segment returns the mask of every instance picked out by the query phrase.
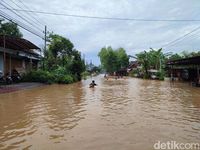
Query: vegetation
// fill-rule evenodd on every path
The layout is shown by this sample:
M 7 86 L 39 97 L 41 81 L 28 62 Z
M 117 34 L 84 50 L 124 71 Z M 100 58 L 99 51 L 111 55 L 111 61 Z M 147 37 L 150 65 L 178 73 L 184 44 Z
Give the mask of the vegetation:
M 84 71 L 81 75 L 84 80 L 88 79 L 86 78 L 88 77 L 92 74 L 91 73 L 87 71 Z
M 48 38 L 49 40 L 49 44 L 47 49 L 44 53 L 44 57 L 42 58 L 40 70 L 30 72 L 24 76 L 23 81 L 30 81 L 48 83 L 64 83 L 66 84 L 78 81 L 94 73 L 99 73 L 103 68 L 107 73 L 112 74 L 120 70 L 128 67 L 129 63 L 129 57 L 126 52 L 123 48 L 113 49 L 111 46 L 102 48 L 98 55 L 100 58 L 101 63 L 101 67 L 94 66 L 93 64 L 89 64 L 85 65 L 84 61 L 81 57 L 81 53 L 75 49 L 73 43 L 68 39 L 56 34 L 51 33 Z M 164 69 L 166 61 L 179 59 L 191 57 L 196 56 L 200 56 L 200 51 L 196 52 L 192 52 L 184 51 L 179 54 L 176 53 L 168 56 L 162 52 L 162 48 L 157 50 L 151 49 L 148 51 L 141 52 L 135 55 L 140 66 L 140 68 L 132 71 L 130 74 L 132 76 L 139 76 L 145 78 L 150 78 L 151 74 L 149 70 L 157 70 L 156 75 L 160 80 L 163 80 L 165 75 Z M 22 37 L 23 35 L 16 24 L 12 22 L 7 22 L 3 20 L 0 20 L 0 35 L 7 35 L 15 37 Z
M 157 74 L 160 79 L 163 79 L 164 78 L 163 71 L 165 56 L 162 51 L 162 48 L 157 50 L 155 50 L 151 48 L 150 51 L 146 52 L 147 51 L 141 52 L 138 54 L 136 54 L 137 60 L 139 64 L 140 64 L 142 68 L 141 69 L 141 74 L 142 74 L 144 78 L 148 78 L 150 77 L 150 73 L 149 70 L 151 69 L 158 70 L 158 73 Z
M 94 74 L 95 73 L 99 74 L 102 70 L 101 66 L 94 66 L 96 65 L 92 64 L 92 61 L 90 64 L 86 64 L 86 71 L 90 73 L 88 74 Z
M 38 82 L 51 84 L 52 83 L 61 83 L 66 84 L 74 82 L 74 80 L 72 76 L 73 75 L 64 74 L 66 73 L 62 72 L 64 69 L 65 68 L 60 68 L 56 71 L 52 72 L 41 70 L 37 70 L 31 71 L 23 76 L 23 78 L 22 78 L 24 82 Z M 57 71 L 60 70 L 61 72 Z
M 85 65 L 84 61 L 81 57 L 81 53 L 78 50 L 74 49 L 74 45 L 73 44 L 70 40 L 63 37 L 59 35 L 51 33 L 49 36 L 50 44 L 49 44 L 47 49 L 44 53 L 44 56 L 41 63 L 41 69 L 37 71 L 33 71 L 24 76 L 24 80 L 27 81 L 31 81 L 47 83 L 61 83 L 66 84 L 78 81 L 82 80 L 81 79 L 81 73 L 85 71 Z
M 171 60 L 175 60 L 179 59 L 192 57 L 196 56 L 200 56 L 200 51 L 196 52 L 192 52 L 184 51 L 179 54 L 176 53 L 172 55 L 167 59 Z
M 112 47 L 105 47 L 103 48 L 102 48 L 98 55 L 100 58 L 100 59 L 103 69 L 105 69 L 105 71 L 112 74 L 112 73 L 117 71 L 123 68 L 126 68 L 129 64 L 129 59 L 128 55 L 127 55 L 125 50 L 123 48 L 119 48 L 115 50 L 112 49 Z
M 23 35 L 20 31 L 17 25 L 18 24 L 16 24 L 12 22 L 5 22 L 4 20 L 0 20 L 0 35 L 7 35 L 15 37 L 20 37 L 20 39 Z
M 49 83 L 53 83 L 55 79 L 54 77 L 50 72 L 41 70 L 36 70 L 38 71 L 31 71 L 23 76 L 22 81 L 28 82 L 32 81 L 30 82 L 34 82 Z
M 138 62 L 141 66 L 141 68 L 139 71 L 138 69 L 131 72 L 130 75 L 131 76 L 135 76 L 135 74 L 138 74 L 144 78 L 149 78 L 151 77 L 151 73 L 148 71 L 152 69 L 159 71 L 154 74 L 159 78 L 157 79 L 163 80 L 165 75 L 165 73 L 164 69 L 166 61 L 171 60 L 173 60 L 185 58 L 196 56 L 200 56 L 200 51 L 198 52 L 191 52 L 183 51 L 182 53 L 178 54 L 176 53 L 169 56 L 168 55 L 163 53 L 162 50 L 162 48 L 157 50 L 150 48 L 151 49 L 147 52 L 148 51 L 141 52 L 138 54 L 136 54 L 136 57 Z
M 63 37 L 59 35 L 51 33 L 48 38 L 49 39 L 49 43 L 48 47 L 46 51 L 44 51 L 44 57 L 42 58 L 40 70 L 34 71 L 32 71 L 25 75 L 23 79 L 25 81 L 29 81 L 47 83 L 70 83 L 81 80 L 81 73 L 85 71 L 85 65 L 84 61 L 81 57 L 81 53 L 78 50 L 74 49 L 74 45 L 73 44 L 70 40 Z M 0 20 L 0 34 L 4 35 L 8 35 L 21 38 L 23 36 L 18 27 L 17 24 L 10 22 L 5 22 L 4 20 Z

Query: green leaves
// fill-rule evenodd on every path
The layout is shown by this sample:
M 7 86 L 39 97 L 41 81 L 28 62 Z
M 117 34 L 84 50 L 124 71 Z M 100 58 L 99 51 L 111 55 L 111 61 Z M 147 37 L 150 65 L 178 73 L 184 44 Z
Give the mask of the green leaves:
M 148 70 L 152 69 L 156 69 L 157 70 L 162 71 L 162 63 L 165 59 L 165 57 L 163 53 L 162 52 L 162 48 L 157 50 L 155 50 L 151 48 L 150 47 L 150 51 L 147 52 L 145 51 L 138 54 L 136 54 L 137 58 L 137 60 L 142 67 L 144 71 L 144 75 L 148 77 Z
M 68 74 L 72 75 L 74 80 L 74 81 L 81 80 L 81 74 L 85 69 L 85 65 L 84 61 L 81 57 L 81 53 L 78 50 L 74 49 L 74 46 L 72 42 L 64 37 L 61 36 L 56 34 L 51 33 L 49 36 L 50 40 L 50 43 L 46 52 L 45 51 L 45 56 L 43 62 L 44 62 L 45 70 L 49 70 L 55 74 L 55 75 L 59 75 L 60 78 L 59 82 L 64 80 L 68 81 L 69 77 L 66 78 L 65 75 Z
M 73 43 L 69 40 L 59 35 L 55 34 L 51 34 L 49 35 L 50 43 L 48 48 L 51 53 L 52 54 L 54 58 L 61 57 L 68 55 L 71 55 L 72 51 L 74 47 Z
M 0 25 L 1 23 L 0 30 L 0 35 L 7 35 L 15 37 L 17 37 L 21 38 L 23 36 L 18 27 L 17 24 L 10 22 L 3 22 L 3 20 L 0 20 Z
M 127 55 L 125 50 L 122 48 L 118 48 L 120 49 L 113 50 L 112 47 L 108 46 L 110 47 L 106 47 L 102 48 L 98 55 L 100 58 L 101 63 L 103 67 L 106 71 L 106 72 L 111 73 L 115 72 L 121 69 L 122 68 L 123 68 L 127 67 L 129 63 L 129 59 L 128 55 Z
M 179 59 L 192 57 L 199 56 L 200 56 L 200 51 L 195 52 L 183 51 L 179 54 L 176 53 L 172 55 L 169 57 L 169 60 L 175 60 Z

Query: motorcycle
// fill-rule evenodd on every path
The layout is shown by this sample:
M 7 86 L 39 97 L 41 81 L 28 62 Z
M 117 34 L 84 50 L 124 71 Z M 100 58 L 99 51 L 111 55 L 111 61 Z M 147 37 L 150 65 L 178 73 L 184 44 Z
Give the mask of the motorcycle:
M 0 83 L 3 84 L 11 84 L 12 83 L 12 79 L 10 75 L 7 73 L 6 76 L 4 76 L 2 71 L 0 71 Z
M 12 77 L 11 75 L 13 82 L 20 82 L 21 81 L 21 77 L 19 73 L 18 73 L 16 69 L 13 69 L 12 72 Z
M 0 83 L 4 83 L 4 79 L 2 71 L 0 71 Z

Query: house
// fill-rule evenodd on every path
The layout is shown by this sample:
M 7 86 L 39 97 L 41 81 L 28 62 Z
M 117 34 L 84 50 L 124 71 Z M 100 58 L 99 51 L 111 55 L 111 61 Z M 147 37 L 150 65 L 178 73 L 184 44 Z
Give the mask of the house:
M 7 74 L 12 75 L 13 70 L 14 70 L 20 73 L 24 73 L 31 70 L 31 69 L 36 68 L 38 67 L 38 63 L 41 57 L 40 52 L 40 48 L 35 45 L 26 39 L 0 35 L 0 72 L 1 72 L 5 75 Z
M 129 72 L 133 70 L 138 68 L 139 64 L 138 65 L 138 61 L 131 61 L 129 64 L 128 68 L 127 66 L 127 72 Z
M 200 56 L 197 56 L 193 57 L 187 58 L 175 60 L 169 60 L 166 65 L 167 65 L 167 70 L 168 76 L 172 78 L 174 81 L 174 79 L 188 81 L 195 82 L 200 81 Z

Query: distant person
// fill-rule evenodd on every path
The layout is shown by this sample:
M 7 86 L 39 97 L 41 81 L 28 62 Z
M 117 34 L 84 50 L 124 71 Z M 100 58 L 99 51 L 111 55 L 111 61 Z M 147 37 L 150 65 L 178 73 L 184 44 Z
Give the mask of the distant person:
M 104 76 L 104 78 L 108 80 L 108 77 L 106 73 Z
M 97 85 L 93 79 L 92 83 L 90 83 L 89 87 L 92 88 L 94 88 L 96 85 L 97 87 Z

